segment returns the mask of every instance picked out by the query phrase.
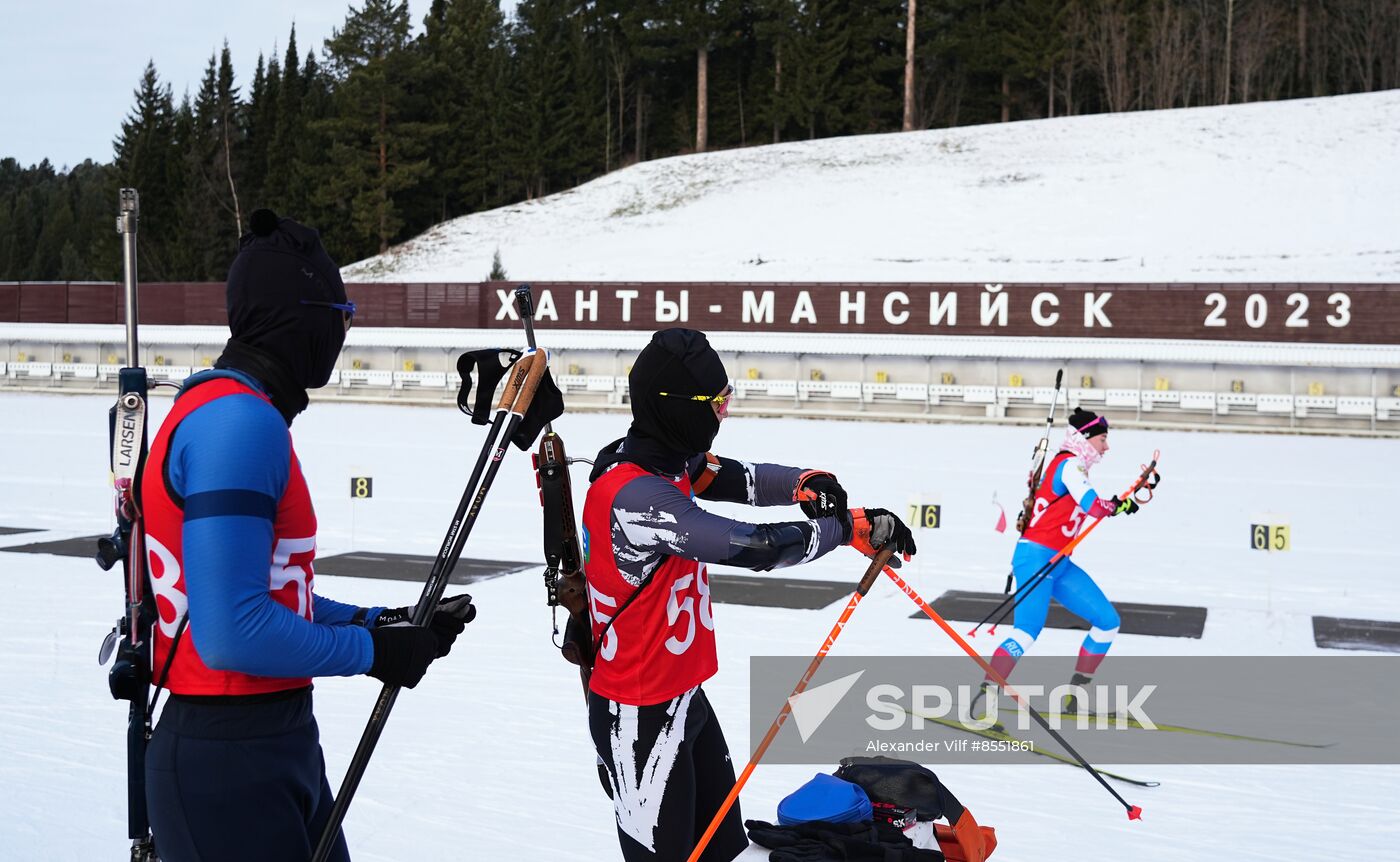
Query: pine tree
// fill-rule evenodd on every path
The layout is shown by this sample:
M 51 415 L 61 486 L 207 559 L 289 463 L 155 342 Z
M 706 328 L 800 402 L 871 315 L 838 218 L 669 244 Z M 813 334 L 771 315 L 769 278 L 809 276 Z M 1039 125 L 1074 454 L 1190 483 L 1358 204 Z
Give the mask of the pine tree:
M 304 126 L 301 114 L 301 109 L 305 86 L 299 69 L 300 59 L 297 47 L 295 25 L 293 25 L 289 37 L 286 53 L 281 67 L 282 75 L 278 85 L 277 97 L 273 110 L 272 132 L 266 155 L 266 164 L 262 205 L 288 214 L 301 216 L 305 207 L 307 197 L 304 179 L 298 169 L 297 145 L 304 135 Z
M 136 104 L 121 126 L 121 133 L 114 143 L 117 173 L 122 186 L 136 188 L 141 196 L 141 230 L 138 235 L 141 248 L 143 278 L 162 281 L 176 276 L 167 249 L 178 226 L 178 190 L 172 179 L 171 163 L 179 163 L 176 147 L 176 114 L 169 85 L 161 85 L 153 61 L 148 63 L 135 94 Z
M 573 4 L 568 0 L 525 0 L 517 8 L 517 20 L 512 36 L 514 54 L 510 83 L 510 111 L 507 118 L 508 142 L 505 148 L 513 174 L 527 200 L 542 196 L 553 190 L 558 166 L 567 162 L 579 126 L 576 108 L 569 98 L 570 88 L 574 86 L 569 13 Z
M 189 237 L 190 251 L 190 270 L 181 274 L 193 278 L 208 278 L 224 264 L 220 259 L 226 256 L 225 247 L 220 236 L 220 220 L 218 161 L 222 150 L 218 126 L 220 110 L 219 99 L 218 64 L 215 56 L 211 54 L 198 92 L 194 100 L 190 134 L 183 151 L 185 181 L 179 222 Z M 223 222 L 224 234 L 228 231 L 227 222 Z
M 425 156 L 432 130 L 429 125 L 403 111 L 411 93 L 410 26 L 407 1 L 365 0 L 362 9 L 352 8 L 346 22 L 325 45 L 335 82 L 336 115 L 324 123 L 333 142 L 317 192 L 319 201 L 347 201 L 344 244 L 354 254 L 386 251 L 390 243 L 400 238 L 404 222 L 402 203 L 413 189 L 428 178 L 430 164 Z
M 504 19 L 497 0 L 436 0 L 426 21 L 424 39 L 425 73 L 431 89 L 437 96 L 429 109 L 433 121 L 440 129 L 432 148 L 433 171 L 437 181 L 439 219 L 494 206 L 502 202 L 503 167 L 499 160 L 505 97 L 505 71 L 508 58 Z
M 315 189 L 320 174 L 317 166 L 322 163 L 332 144 L 325 131 L 325 120 L 333 114 L 332 81 L 316 60 L 314 53 L 307 51 L 300 77 L 303 88 L 301 107 L 301 132 L 295 144 L 294 158 L 302 186 L 299 190 L 302 202 L 301 217 L 324 231 L 332 230 L 339 213 L 335 208 L 327 209 Z
M 246 138 L 243 187 L 248 190 L 242 201 L 247 212 L 263 205 L 268 191 L 266 176 L 268 156 L 276 126 L 276 108 L 279 97 L 281 69 L 275 56 L 265 64 L 260 54 L 244 115 Z

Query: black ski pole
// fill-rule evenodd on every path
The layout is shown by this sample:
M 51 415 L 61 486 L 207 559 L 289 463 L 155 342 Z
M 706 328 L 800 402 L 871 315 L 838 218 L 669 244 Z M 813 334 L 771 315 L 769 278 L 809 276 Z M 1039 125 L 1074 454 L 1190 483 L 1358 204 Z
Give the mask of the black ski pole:
M 547 357 L 543 351 L 534 351 L 518 361 L 511 371 L 489 432 L 413 615 L 412 625 L 425 625 L 441 599 L 512 438 L 524 416 L 547 367 Z M 331 814 L 312 858 L 314 862 L 325 862 L 329 857 L 346 814 L 400 691 L 400 687 L 386 684 L 379 695 L 335 800 Z
M 975 636 L 980 629 L 1000 613 L 1000 617 L 991 626 L 990 633 L 995 633 L 995 628 L 1037 587 L 1064 558 L 1056 557 L 1046 563 L 1022 584 L 1018 585 L 1015 591 L 1006 595 L 981 621 L 968 632 L 968 636 Z

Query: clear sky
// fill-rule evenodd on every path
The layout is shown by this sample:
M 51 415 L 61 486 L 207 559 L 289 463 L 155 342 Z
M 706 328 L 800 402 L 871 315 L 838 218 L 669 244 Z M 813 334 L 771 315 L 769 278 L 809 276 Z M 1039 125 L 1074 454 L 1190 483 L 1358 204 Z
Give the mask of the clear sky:
M 13 157 L 26 166 L 47 158 L 57 167 L 76 165 L 88 158 L 110 162 L 121 121 L 135 103 L 133 93 L 148 60 L 154 60 L 162 82 L 171 83 L 177 103 L 184 92 L 196 93 L 209 56 L 228 39 L 240 91 L 245 97 L 259 53 L 284 55 L 288 32 L 295 21 L 299 54 L 313 48 L 320 57 L 324 40 L 343 22 L 350 4 L 347 0 L 184 0 L 0 0 L 0 141 L 0 158 Z M 410 0 L 410 11 L 415 33 L 419 32 L 430 0 Z M 513 10 L 514 1 L 502 5 Z

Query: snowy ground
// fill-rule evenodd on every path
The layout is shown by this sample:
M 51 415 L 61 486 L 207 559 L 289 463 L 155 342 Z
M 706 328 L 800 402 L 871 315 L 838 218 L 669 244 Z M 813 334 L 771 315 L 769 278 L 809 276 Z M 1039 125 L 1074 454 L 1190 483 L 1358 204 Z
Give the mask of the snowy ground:
M 1313 655 L 1311 613 L 1400 620 L 1400 552 L 1382 528 L 1400 453 L 1396 441 L 1120 431 L 1094 478 L 1105 491 L 1123 487 L 1153 448 L 1162 449 L 1163 485 L 1149 511 L 1105 526 L 1075 557 L 1117 600 L 1205 605 L 1211 612 L 1200 641 L 1121 635 L 1116 654 Z M 423 685 L 402 697 L 350 814 L 347 832 L 357 860 L 453 859 L 598 860 L 617 858 L 609 804 L 598 788 L 575 673 L 552 652 L 538 568 L 474 586 L 480 614 L 451 657 L 433 668 Z M 1147 813 L 1134 825 L 1087 776 L 1049 765 L 936 767 L 952 789 L 1000 838 L 999 861 L 1069 858 L 1160 860 L 1390 859 L 1400 838 L 1400 767 L 1121 767 L 1164 782 L 1159 789 L 1124 792 Z M 122 603 L 119 578 L 82 559 L 0 553 L 11 611 L 0 635 L 0 785 L 9 801 L 0 812 L 6 859 L 118 859 L 124 851 L 123 706 L 109 699 L 95 650 Z M 946 589 L 999 590 L 1012 540 L 993 531 L 992 494 L 1013 505 L 1034 438 L 1026 429 L 737 418 L 728 421 L 715 449 L 738 457 L 834 468 L 859 504 L 899 508 L 916 499 L 944 505 L 944 529 L 923 532 L 911 582 L 929 599 Z M 433 554 L 484 434 L 453 409 L 318 403 L 295 424 L 296 438 L 320 515 L 322 555 L 360 549 Z M 0 402 L 12 439 L 0 454 L 0 525 L 44 528 L 47 533 L 0 537 L 0 546 L 107 530 L 105 398 L 3 393 Z M 748 748 L 748 656 L 813 653 L 840 608 L 806 611 L 718 605 L 716 611 L 721 671 L 706 687 L 739 760 Z M 527 456 L 511 451 L 466 556 L 538 560 L 539 514 Z M 907 619 L 914 607 L 882 581 L 860 607 L 833 654 L 957 654 L 957 649 L 925 621 Z M 317 708 L 332 784 L 338 784 L 379 685 L 364 677 L 317 681 Z M 742 797 L 746 815 L 771 818 L 777 801 L 817 769 L 761 766 Z M 416 583 L 325 577 L 316 580 L 323 594 L 359 603 L 406 604 L 417 598 Z M 624 429 L 620 416 L 570 415 L 559 425 L 575 455 L 589 455 Z M 1246 548 L 1247 525 L 1266 516 L 1293 526 L 1293 551 L 1268 555 Z M 854 581 L 863 564 L 846 550 L 789 575 Z M 1081 634 L 1047 629 L 1035 651 L 1072 656 Z M 351 503 L 347 478 L 374 476 L 374 499 Z
M 1280 281 L 1386 282 L 1400 278 L 1400 245 L 1393 230 L 1400 180 L 1400 90 L 1362 95 L 1167 111 L 1085 116 L 922 132 L 827 139 L 664 159 L 638 164 L 558 195 L 449 221 L 383 255 L 345 268 L 347 281 L 474 281 L 486 277 L 497 249 L 510 276 L 516 280 L 929 281 Z

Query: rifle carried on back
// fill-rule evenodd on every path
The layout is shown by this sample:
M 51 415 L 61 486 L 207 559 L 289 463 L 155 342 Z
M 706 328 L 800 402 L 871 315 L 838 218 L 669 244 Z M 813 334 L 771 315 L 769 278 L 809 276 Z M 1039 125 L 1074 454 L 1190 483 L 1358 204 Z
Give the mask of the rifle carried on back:
M 1063 369 L 1058 369 L 1044 434 L 1037 444 L 1032 456 L 1032 465 L 1028 477 L 1027 493 L 1016 519 L 1016 528 L 1019 535 L 1023 535 L 1031 523 L 1034 516 L 1034 504 L 1037 490 L 1042 480 L 1049 442 L 1062 385 Z M 1013 586 L 1014 572 L 1008 572 L 1003 593 L 1010 594 Z
M 144 766 L 153 708 L 149 698 L 152 679 L 151 636 L 156 610 L 149 586 L 139 494 L 139 486 L 147 455 L 148 377 L 140 362 L 137 334 L 138 311 L 136 239 L 140 200 L 135 189 L 120 189 L 117 229 L 122 236 L 125 302 L 127 366 L 120 370 L 118 402 L 109 410 L 110 466 L 115 498 L 116 526 L 112 536 L 99 540 L 96 561 L 105 570 L 110 570 L 120 561 L 125 578 L 125 612 L 103 642 L 99 655 L 99 664 L 106 664 L 115 649 L 116 659 L 109 673 L 109 687 L 114 699 L 130 701 L 127 735 L 128 836 L 132 841 L 130 856 L 131 862 L 155 862 L 157 857 L 150 829 L 145 796 Z
M 568 467 L 569 463 L 561 437 L 552 429 L 543 434 L 534 462 L 544 515 L 544 549 L 546 564 L 544 575 L 548 605 L 554 614 L 553 641 L 565 659 L 579 667 L 586 689 L 594 658 L 591 631 L 588 615 L 588 601 Z M 556 611 L 561 605 L 568 614 L 561 643 Z
M 562 439 L 549 423 L 546 427 L 533 461 L 543 514 L 543 546 L 546 564 L 544 576 L 548 604 L 554 617 L 552 640 L 566 660 L 578 666 L 585 693 L 594 660 L 594 648 L 589 617 L 587 588 L 583 570 L 583 561 L 574 506 L 568 456 Z M 516 289 L 516 300 L 526 333 L 528 346 L 535 347 L 533 324 L 534 308 L 530 285 L 524 284 Z M 564 606 L 568 615 L 561 643 L 556 609 Z
M 1055 385 L 1044 434 L 1037 444 L 1032 457 L 1032 465 L 1028 478 L 1028 488 L 1027 495 L 1023 502 L 1021 511 L 1016 520 L 1016 527 L 1019 534 L 1024 534 L 1034 515 L 1033 509 L 1036 492 L 1042 480 L 1050 436 L 1061 389 L 1063 369 L 1059 369 L 1057 373 Z

